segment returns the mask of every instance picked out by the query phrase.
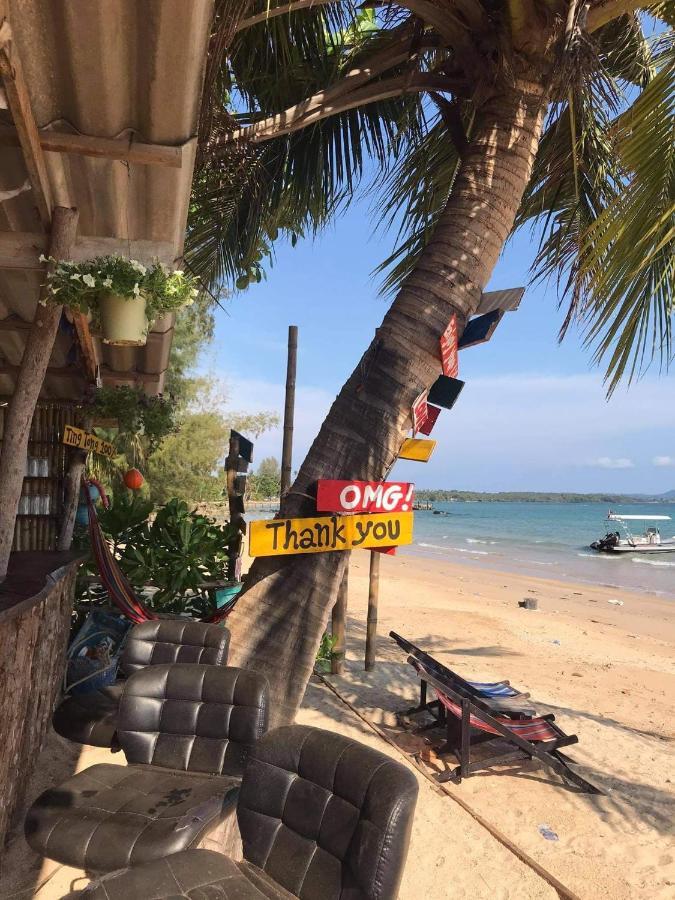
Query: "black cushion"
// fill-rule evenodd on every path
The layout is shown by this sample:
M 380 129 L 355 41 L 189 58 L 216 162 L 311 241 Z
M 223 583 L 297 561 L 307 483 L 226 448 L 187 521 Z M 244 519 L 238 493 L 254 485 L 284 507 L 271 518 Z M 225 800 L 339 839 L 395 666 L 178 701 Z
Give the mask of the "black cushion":
M 234 811 L 240 780 L 228 776 L 212 777 L 163 770 L 156 767 L 100 764 L 89 768 L 69 779 L 58 787 L 44 792 L 28 812 L 25 827 L 27 841 L 39 854 L 88 871 L 105 872 L 156 859 L 192 846 L 206 833 Z
M 157 666 L 153 665 L 139 671 L 129 679 L 120 703 L 118 718 L 118 738 L 129 763 L 151 764 L 176 769 L 203 772 L 215 772 L 241 776 L 250 748 L 267 731 L 268 703 L 268 687 L 266 679 L 257 673 L 235 668 L 206 665 L 189 665 Z
M 86 900 L 159 900 L 163 898 L 188 898 L 195 900 L 220 897 L 235 900 L 287 900 L 293 896 L 272 881 L 261 871 L 245 862 L 239 863 L 212 851 L 193 849 L 150 863 L 108 875 L 92 883 L 83 890 L 68 895 L 63 900 L 78 898 Z
M 68 696 L 58 705 L 53 715 L 52 724 L 57 733 L 66 738 L 79 743 L 102 747 L 109 747 L 113 746 L 117 725 L 117 716 L 119 703 L 125 682 L 118 683 L 87 693 Z
M 306 900 L 332 900 L 336 898 L 396 898 L 406 856 L 418 790 L 417 780 L 407 768 L 383 754 L 348 738 L 323 730 L 296 725 L 276 729 L 256 744 L 247 765 L 237 811 L 245 858 L 290 892 Z
M 230 637 L 229 631 L 221 625 L 205 623 L 182 619 L 162 619 L 144 622 L 134 627 L 130 632 L 127 638 L 121 660 L 121 668 L 127 674 L 131 674 L 146 666 L 173 663 L 198 663 L 216 665 L 226 664 Z
M 61 785 L 42 794 L 29 810 L 25 825 L 27 841 L 38 853 L 87 870 L 108 872 L 189 848 L 227 816 L 233 815 L 237 789 L 251 748 L 267 729 L 268 683 L 257 673 L 217 665 L 179 664 L 143 668 L 128 679 L 120 701 L 117 735 L 130 766 L 98 765 L 81 772 Z
M 226 665 L 230 635 L 228 630 L 220 625 L 180 620 L 153 620 L 136 625 L 129 633 L 121 659 L 121 669 L 130 675 L 146 666 L 178 662 Z M 122 681 L 112 686 L 91 692 L 66 697 L 56 708 L 52 722 L 56 732 L 67 739 L 85 744 L 104 747 L 114 746 L 117 726 L 117 709 L 124 685 Z

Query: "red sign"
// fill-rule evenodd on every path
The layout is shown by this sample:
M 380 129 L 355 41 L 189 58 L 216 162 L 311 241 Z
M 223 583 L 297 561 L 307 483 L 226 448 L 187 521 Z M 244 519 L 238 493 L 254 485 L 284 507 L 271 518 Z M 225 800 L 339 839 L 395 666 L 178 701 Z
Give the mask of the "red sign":
M 458 378 L 458 338 L 456 317 L 454 313 L 444 333 L 440 339 L 440 350 L 443 374 L 452 378 Z
M 406 512 L 412 509 L 414 494 L 414 484 L 407 483 L 319 480 L 317 495 L 317 512 L 365 513 Z
M 416 400 L 412 410 L 413 426 L 413 433 L 415 434 L 419 432 L 428 436 L 431 432 L 441 411 L 439 407 L 427 404 L 428 391 L 424 391 Z

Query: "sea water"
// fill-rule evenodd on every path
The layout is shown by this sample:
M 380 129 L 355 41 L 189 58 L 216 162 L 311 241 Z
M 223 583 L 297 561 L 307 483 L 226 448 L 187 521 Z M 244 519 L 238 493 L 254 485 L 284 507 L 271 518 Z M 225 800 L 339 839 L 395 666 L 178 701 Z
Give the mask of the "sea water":
M 499 570 L 660 594 L 675 599 L 675 553 L 644 555 L 618 555 L 598 553 L 589 548 L 589 544 L 610 530 L 620 530 L 618 523 L 606 523 L 608 505 L 600 503 L 511 502 L 458 502 L 434 502 L 434 511 L 415 511 L 413 546 L 400 548 L 399 553 L 408 553 Z M 649 504 L 614 505 L 611 510 L 616 513 L 655 515 L 670 515 L 674 521 L 658 523 L 663 539 L 675 536 L 675 504 Z M 643 523 L 635 522 L 635 534 L 643 531 Z

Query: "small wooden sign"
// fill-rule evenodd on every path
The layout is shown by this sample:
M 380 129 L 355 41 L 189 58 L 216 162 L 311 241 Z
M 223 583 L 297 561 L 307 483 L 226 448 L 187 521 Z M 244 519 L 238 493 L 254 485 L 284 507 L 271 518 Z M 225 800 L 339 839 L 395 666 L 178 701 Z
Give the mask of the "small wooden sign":
M 428 402 L 446 409 L 452 409 L 464 386 L 464 382 L 441 374 L 428 393 Z
M 253 443 L 235 430 L 231 430 L 231 439 L 235 438 L 238 442 L 239 455 L 249 463 L 251 463 L 253 459 Z
M 404 512 L 412 510 L 414 490 L 414 484 L 409 483 L 330 480 L 319 480 L 317 487 L 317 512 L 361 513 Z
M 467 324 L 459 344 L 459 348 L 462 349 L 489 341 L 502 318 L 505 313 L 501 310 L 495 310 L 491 312 L 471 319 Z
M 436 444 L 436 440 L 414 439 L 406 439 L 403 444 L 397 458 L 423 462 L 427 462 L 430 458 L 435 448 Z
M 113 444 L 73 426 L 65 425 L 62 442 L 69 446 L 76 447 L 83 450 L 96 452 L 109 458 L 113 458 L 118 454 Z
M 250 542 L 249 551 L 251 556 L 269 556 L 313 553 L 394 546 L 412 543 L 413 519 L 412 512 L 366 515 L 337 516 L 313 518 L 263 520 L 250 522 Z
M 459 369 L 458 342 L 458 334 L 456 317 L 454 313 L 447 327 L 440 339 L 440 349 L 443 374 L 452 378 L 457 378 Z
M 441 411 L 439 407 L 427 403 L 428 391 L 423 391 L 415 402 L 412 409 L 413 431 L 414 435 L 418 432 L 428 436 L 431 433 Z

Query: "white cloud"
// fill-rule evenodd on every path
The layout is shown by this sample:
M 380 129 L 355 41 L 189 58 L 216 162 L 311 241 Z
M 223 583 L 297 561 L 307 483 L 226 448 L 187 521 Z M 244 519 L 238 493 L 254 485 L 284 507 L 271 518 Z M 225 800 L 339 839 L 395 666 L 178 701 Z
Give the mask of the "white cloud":
M 612 458 L 605 456 L 593 460 L 590 464 L 592 466 L 605 469 L 627 469 L 634 468 L 634 464 L 632 460 L 624 457 L 618 458 Z
M 655 456 L 652 461 L 653 465 L 657 467 L 675 467 L 675 457 L 669 456 Z

